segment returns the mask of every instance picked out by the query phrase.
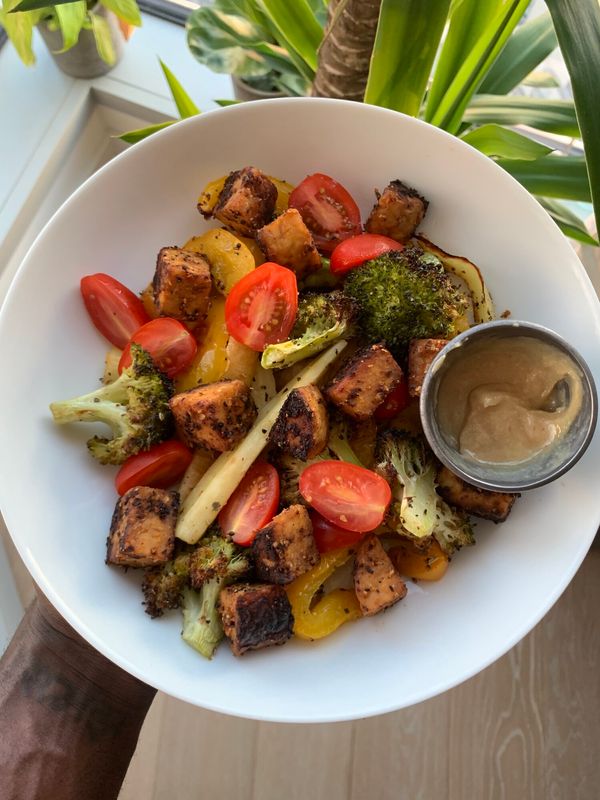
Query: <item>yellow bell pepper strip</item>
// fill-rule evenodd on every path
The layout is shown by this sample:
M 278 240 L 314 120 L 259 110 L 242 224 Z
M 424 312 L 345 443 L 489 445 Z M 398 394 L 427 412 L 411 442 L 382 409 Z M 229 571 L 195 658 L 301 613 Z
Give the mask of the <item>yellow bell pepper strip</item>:
M 357 598 L 352 590 L 336 589 L 327 593 L 313 605 L 315 597 L 323 583 L 341 566 L 346 563 L 354 552 L 349 548 L 343 548 L 322 554 L 320 563 L 286 587 L 294 618 L 294 634 L 304 640 L 316 640 L 329 635 L 346 622 L 357 619 L 362 616 Z
M 289 196 L 295 187 L 291 184 L 283 180 L 281 180 L 272 176 L 269 176 L 270 180 L 273 182 L 277 189 L 277 196 L 274 213 L 277 217 L 289 208 Z
M 197 207 L 198 209 L 203 215 L 210 216 L 218 200 L 220 194 L 224 186 L 227 176 L 223 176 L 208 183 L 203 190 L 198 200 Z
M 178 393 L 194 388 L 202 383 L 211 383 L 222 379 L 229 365 L 227 351 L 229 336 L 225 320 L 225 299 L 219 296 L 213 296 L 205 324 L 197 333 L 199 344 L 195 358 L 189 368 L 176 379 L 175 388 Z
M 145 310 L 150 319 L 156 319 L 159 315 L 158 310 L 154 301 L 154 293 L 153 284 L 151 281 L 146 288 L 141 292 L 140 297 Z
M 248 247 L 238 238 L 226 230 L 219 228 L 210 230 L 199 236 L 193 237 L 184 245 L 184 249 L 202 254 L 208 261 L 215 288 L 223 295 L 227 295 L 233 286 L 243 277 L 255 268 L 255 259 Z
M 449 562 L 449 558 L 442 550 L 437 541 L 433 540 L 426 549 L 418 549 L 409 542 L 403 543 L 399 546 L 392 548 L 387 552 L 397 570 L 402 576 L 423 581 L 438 581 L 445 575 Z
M 224 186 L 227 176 L 223 176 L 210 182 L 206 185 L 199 198 L 197 206 L 200 213 L 207 216 L 211 215 L 217 203 L 220 194 Z M 275 215 L 279 215 L 289 208 L 289 196 L 295 187 L 287 182 L 279 179 L 272 176 L 268 176 L 277 188 L 277 198 L 275 206 Z

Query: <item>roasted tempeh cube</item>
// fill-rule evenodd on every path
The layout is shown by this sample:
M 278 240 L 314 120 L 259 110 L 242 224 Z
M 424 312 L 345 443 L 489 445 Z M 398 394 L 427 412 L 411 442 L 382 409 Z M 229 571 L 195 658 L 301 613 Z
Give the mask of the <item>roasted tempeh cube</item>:
M 283 587 L 269 584 L 236 584 L 222 589 L 219 598 L 219 610 L 224 632 L 229 641 L 234 654 L 239 657 L 248 651 L 285 643 L 292 635 L 294 620 L 290 603 Z
M 401 242 L 405 242 L 412 236 L 424 217 L 429 203 L 414 189 L 406 185 L 399 180 L 393 180 L 384 190 L 381 194 L 377 193 L 377 202 L 373 208 L 365 226 L 366 231 L 387 236 Z
M 225 380 L 214 383 L 205 384 L 174 396 L 169 402 L 179 433 L 190 448 L 199 447 L 221 452 L 233 449 L 244 437 L 252 425 L 257 415 L 257 410 L 248 387 L 242 380 Z
M 153 296 L 155 305 L 159 315 L 172 317 L 185 322 L 197 322 L 205 317 L 209 307 L 212 283 L 209 264 L 201 254 L 176 247 L 164 247 L 159 251 L 153 282 Z
M 257 573 L 260 579 L 278 584 L 287 584 L 306 572 L 320 560 L 313 533 L 312 524 L 307 509 L 302 505 L 296 504 L 285 509 L 271 520 L 271 522 L 257 533 L 252 546 L 252 551 Z
M 227 227 L 244 236 L 254 237 L 256 231 L 271 221 L 273 214 L 277 197 L 277 190 L 274 184 L 264 173 L 253 167 L 246 167 L 240 170 L 232 172 L 226 180 L 212 214 Z
M 361 540 L 355 556 L 354 571 L 354 582 L 355 590 L 363 616 L 371 616 L 393 605 L 405 597 L 407 590 L 406 586 L 383 547 L 377 536 L 373 534 L 369 534 Z
M 259 230 L 256 235 L 257 242 L 268 260 L 289 268 L 301 277 L 321 268 L 321 258 L 317 250 L 310 232 L 297 209 L 291 207 L 270 223 Z
M 403 373 L 401 368 L 383 344 L 374 344 L 358 351 L 341 369 L 324 392 L 326 398 L 346 414 L 356 420 L 368 420 L 376 409 L 386 398 L 391 391 L 402 381 Z
M 271 443 L 277 446 L 284 452 L 304 461 L 314 457 L 323 451 L 327 443 L 329 428 L 327 411 L 324 399 L 318 387 L 314 385 L 308 385 L 291 391 L 281 409 L 276 422 L 271 431 L 270 438 Z
M 174 549 L 175 527 L 179 506 L 179 497 L 177 492 L 143 486 L 137 486 L 129 490 L 118 500 L 113 514 L 110 531 L 107 542 L 107 552 L 106 563 L 130 567 L 148 567 L 164 564 L 172 558 Z
M 410 341 L 408 352 L 408 386 L 410 397 L 419 397 L 426 373 L 434 358 L 443 348 L 449 341 L 445 339 L 429 338 L 427 339 L 414 339 Z
M 437 492 L 449 505 L 457 507 L 472 515 L 497 522 L 504 522 L 509 514 L 515 501 L 519 494 L 515 493 L 505 493 L 481 489 L 471 485 L 463 480 L 443 465 L 437 472 Z

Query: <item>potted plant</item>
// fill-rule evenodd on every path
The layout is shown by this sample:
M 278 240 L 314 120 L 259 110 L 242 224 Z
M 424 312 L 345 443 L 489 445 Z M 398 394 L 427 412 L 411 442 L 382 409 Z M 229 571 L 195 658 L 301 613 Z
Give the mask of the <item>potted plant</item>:
M 132 26 L 141 26 L 141 19 L 136 0 L 78 0 L 71 2 L 64 0 L 49 3 L 45 0 L 22 0 L 16 3 L 11 0 L 5 1 L 4 8 L 0 10 L 0 22 L 25 65 L 35 64 L 35 56 L 32 45 L 33 29 L 37 28 L 60 69 L 71 77 L 92 78 L 107 73 L 121 57 L 124 41 L 129 35 Z
M 213 5 L 200 7 L 191 13 L 186 24 L 189 49 L 199 62 L 216 72 L 231 74 L 236 97 L 241 100 L 257 99 L 285 95 L 305 95 L 309 93 L 317 65 L 317 49 L 323 37 L 323 29 L 326 19 L 326 6 L 324 0 L 311 0 L 312 8 L 299 27 L 294 25 L 296 0 L 287 7 L 287 20 L 284 26 L 279 25 L 269 9 L 270 3 L 259 0 L 214 0 Z M 304 41 L 292 46 L 287 37 L 290 32 L 294 40 L 296 31 Z M 308 0 L 300 0 L 299 8 Z
M 593 202 L 596 218 L 600 218 L 600 55 L 600 7 L 597 0 L 547 0 L 548 11 L 523 22 L 532 0 L 330 0 L 221 0 L 216 0 L 213 8 L 194 11 L 188 23 L 188 42 L 194 56 L 213 69 L 252 79 L 251 70 L 270 77 L 276 87 L 290 94 L 307 94 L 368 102 L 421 118 L 466 141 L 502 166 L 535 196 L 567 236 L 586 244 L 598 244 L 573 204 Z M 527 95 L 523 87 L 551 83 L 537 68 L 558 45 L 561 49 L 571 79 L 574 100 Z M 586 152 L 564 154 L 553 151 L 553 136 L 582 139 Z M 158 128 L 154 127 L 125 134 L 126 141 L 138 141 Z M 185 103 L 186 115 L 199 112 Z M 177 84 L 180 109 L 183 88 Z

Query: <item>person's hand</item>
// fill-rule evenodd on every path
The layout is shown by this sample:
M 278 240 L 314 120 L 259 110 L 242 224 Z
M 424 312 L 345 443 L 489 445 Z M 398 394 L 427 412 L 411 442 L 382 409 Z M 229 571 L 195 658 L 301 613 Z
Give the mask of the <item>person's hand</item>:
M 67 623 L 39 591 L 0 662 L 0 772 L 2 776 L 2 800 L 108 800 L 116 798 L 135 747 L 142 723 L 155 694 L 154 689 L 125 672 L 94 649 Z

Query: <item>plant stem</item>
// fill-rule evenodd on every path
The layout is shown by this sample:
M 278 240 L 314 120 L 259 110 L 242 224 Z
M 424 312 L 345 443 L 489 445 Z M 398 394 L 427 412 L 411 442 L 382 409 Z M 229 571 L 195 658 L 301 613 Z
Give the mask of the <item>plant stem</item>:
M 331 0 L 329 7 L 329 19 L 324 38 L 319 50 L 317 71 L 312 90 L 313 96 L 329 97 L 359 101 L 363 100 L 380 11 L 381 0 Z

